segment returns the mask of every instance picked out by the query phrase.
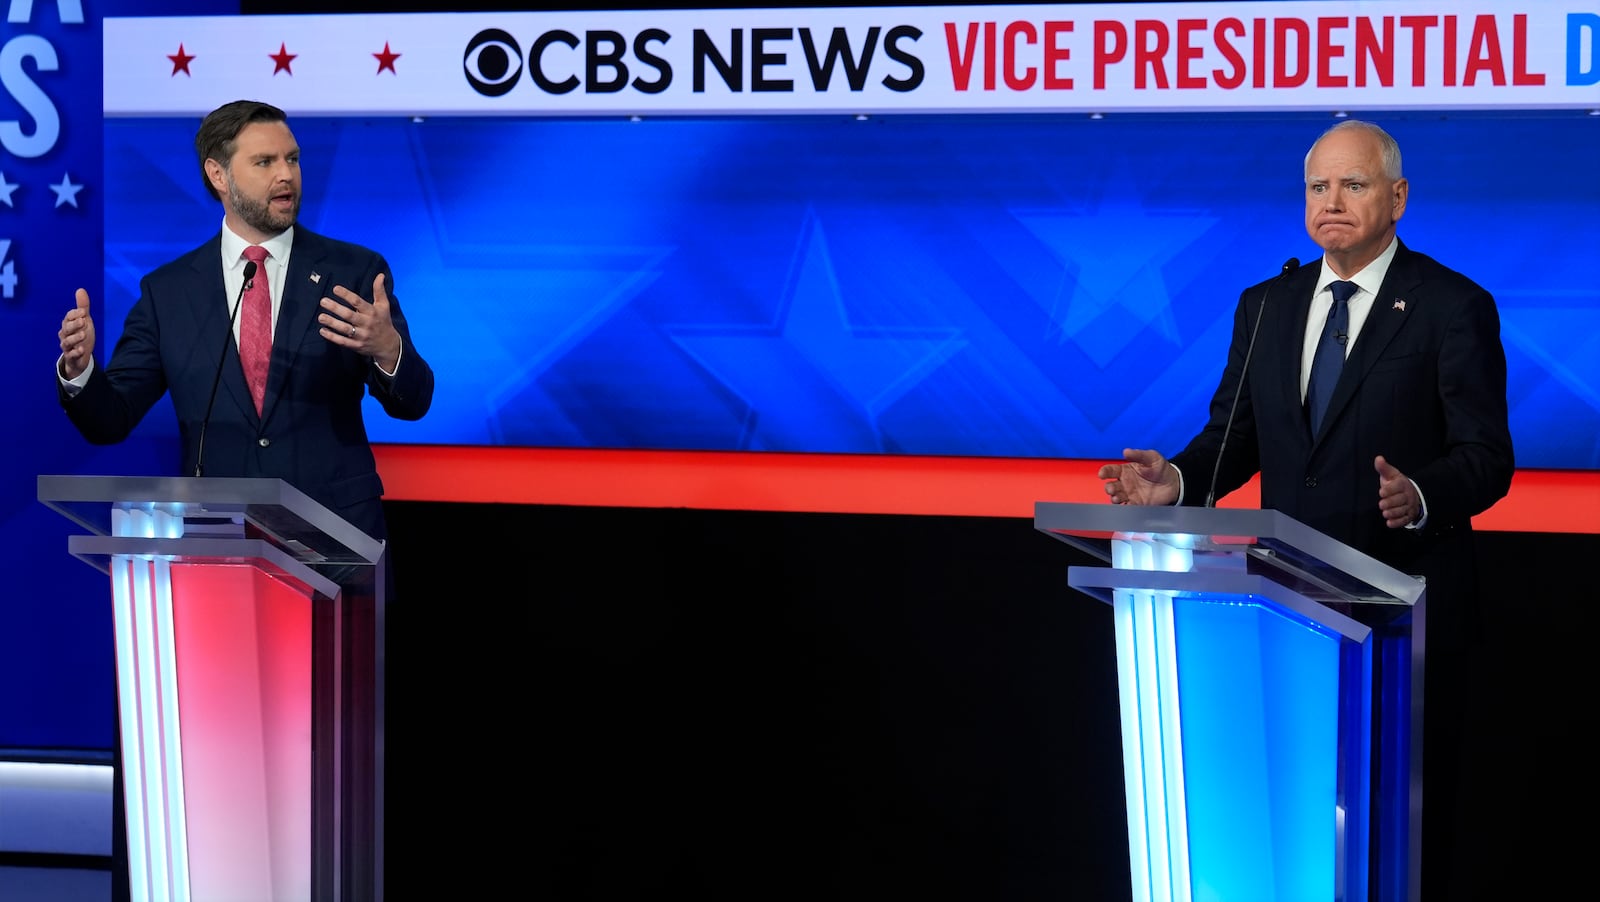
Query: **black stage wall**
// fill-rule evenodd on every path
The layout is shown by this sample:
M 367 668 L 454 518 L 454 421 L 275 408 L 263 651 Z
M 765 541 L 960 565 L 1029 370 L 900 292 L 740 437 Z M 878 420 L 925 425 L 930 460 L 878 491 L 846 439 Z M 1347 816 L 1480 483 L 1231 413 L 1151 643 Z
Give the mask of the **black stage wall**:
M 842 900 L 846 899 L 1121 900 L 1130 895 L 1111 610 L 1066 586 L 1067 567 L 1094 561 L 1018 519 L 389 502 L 397 593 L 389 616 L 389 882 L 396 892 L 423 880 L 492 893 L 509 881 L 537 899 Z M 1515 885 L 1518 898 L 1563 885 L 1595 836 L 1583 820 L 1596 799 L 1587 769 L 1595 590 L 1584 585 L 1600 555 L 1600 536 L 1487 533 L 1479 536 L 1498 654 L 1482 662 L 1486 697 L 1478 760 L 1492 782 L 1470 814 L 1484 826 L 1470 865 L 1484 887 Z

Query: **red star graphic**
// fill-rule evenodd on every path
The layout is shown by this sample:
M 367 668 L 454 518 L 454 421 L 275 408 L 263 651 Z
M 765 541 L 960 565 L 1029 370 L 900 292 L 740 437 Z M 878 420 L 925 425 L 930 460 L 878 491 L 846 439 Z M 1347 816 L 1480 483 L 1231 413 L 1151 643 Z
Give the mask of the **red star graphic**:
M 386 42 L 382 53 L 375 53 L 373 54 L 379 61 L 378 69 L 376 74 L 380 74 L 386 69 L 392 73 L 397 74 L 394 63 L 402 54 L 397 53 L 393 53 L 390 49 L 388 42 Z
M 182 43 L 181 42 L 176 55 L 168 55 L 168 59 L 173 62 L 172 77 L 181 72 L 192 77 L 188 66 L 189 62 L 196 58 L 195 56 L 186 54 Z
M 280 72 L 287 72 L 292 76 L 291 62 L 297 55 L 287 53 L 285 44 L 280 43 L 280 50 L 275 54 L 269 55 L 269 58 L 274 60 L 276 65 L 273 74 L 274 76 Z

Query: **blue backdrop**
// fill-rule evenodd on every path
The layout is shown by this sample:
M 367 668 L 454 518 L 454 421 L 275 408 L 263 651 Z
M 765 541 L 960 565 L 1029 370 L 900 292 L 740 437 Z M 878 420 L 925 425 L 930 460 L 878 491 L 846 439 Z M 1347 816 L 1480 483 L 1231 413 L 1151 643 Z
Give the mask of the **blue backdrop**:
M 1099 458 L 1131 445 L 1176 451 L 1197 428 L 1218 377 L 1238 291 L 1273 274 L 1290 255 L 1314 263 L 1319 252 L 1303 231 L 1302 157 L 1327 116 L 960 117 L 797 117 L 648 121 L 460 119 L 295 120 L 306 184 L 305 224 L 383 250 L 396 270 L 396 289 L 423 351 L 441 372 L 435 409 L 418 424 L 371 417 L 378 440 L 438 444 Z M 1600 243 L 1600 170 L 1592 164 L 1600 122 L 1575 111 L 1540 117 L 1375 115 L 1401 141 L 1414 191 L 1401 238 L 1482 282 L 1501 300 L 1519 466 L 1600 468 L 1600 292 L 1587 277 Z M 137 295 L 138 276 L 210 235 L 221 217 L 185 153 L 195 122 L 111 120 L 106 125 L 107 332 Z M 148 421 L 147 432 L 174 437 L 170 415 Z

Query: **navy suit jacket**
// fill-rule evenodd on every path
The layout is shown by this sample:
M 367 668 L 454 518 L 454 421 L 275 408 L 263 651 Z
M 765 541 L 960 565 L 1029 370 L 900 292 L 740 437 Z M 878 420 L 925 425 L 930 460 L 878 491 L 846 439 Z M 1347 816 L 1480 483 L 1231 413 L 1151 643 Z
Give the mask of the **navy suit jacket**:
M 108 444 L 124 440 L 163 393 L 170 393 L 178 422 L 182 449 L 178 474 L 193 475 L 199 458 L 202 426 L 212 409 L 204 433 L 203 476 L 281 478 L 374 537 L 386 538 L 381 506 L 383 490 L 363 419 L 363 395 L 370 391 L 390 416 L 410 421 L 422 417 L 431 405 L 435 375 L 413 345 L 386 260 L 370 249 L 320 236 L 297 224 L 281 297 L 262 412 L 258 417 L 245 382 L 229 317 L 234 300 L 225 293 L 219 233 L 205 244 L 147 274 L 108 363 L 96 367 L 85 387 L 73 398 L 61 393 L 62 404 L 72 422 L 91 443 Z M 395 378 L 386 378 L 371 360 L 328 342 L 319 333 L 320 300 L 340 284 L 371 301 L 374 278 L 381 272 L 390 295 L 392 320 L 404 344 Z M 221 360 L 221 375 L 212 406 L 210 398 Z
M 1278 510 L 1405 572 L 1427 576 L 1430 589 L 1472 570 L 1469 521 L 1508 492 L 1514 465 L 1507 405 L 1506 363 L 1493 296 L 1471 280 L 1401 243 L 1344 367 L 1320 432 L 1313 436 L 1300 395 L 1302 346 L 1319 267 L 1310 265 L 1244 290 L 1237 305 L 1229 357 L 1204 430 L 1172 460 L 1185 474 L 1184 504 L 1203 504 L 1258 311 L 1262 321 L 1217 479 L 1218 498 L 1261 473 L 1261 507 Z M 1375 457 L 1380 455 L 1419 485 L 1429 515 L 1424 529 L 1389 529 L 1379 511 Z

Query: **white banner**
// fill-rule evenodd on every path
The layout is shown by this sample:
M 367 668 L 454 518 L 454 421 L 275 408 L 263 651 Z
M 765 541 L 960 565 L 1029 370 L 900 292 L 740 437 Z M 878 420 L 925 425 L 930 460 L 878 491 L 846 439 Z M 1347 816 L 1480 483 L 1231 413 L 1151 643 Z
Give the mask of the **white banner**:
M 526 116 L 1010 112 L 1298 111 L 1424 109 L 1600 109 L 1599 16 L 1592 0 L 1303 2 L 1182 3 L 781 9 L 116 18 L 105 20 L 104 110 L 108 116 L 199 115 L 230 99 L 262 99 L 301 115 Z

